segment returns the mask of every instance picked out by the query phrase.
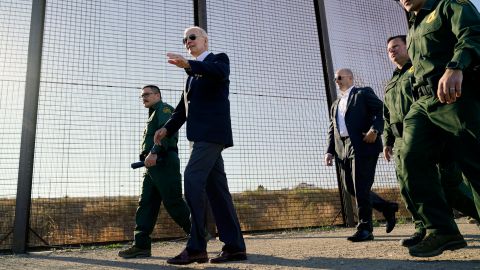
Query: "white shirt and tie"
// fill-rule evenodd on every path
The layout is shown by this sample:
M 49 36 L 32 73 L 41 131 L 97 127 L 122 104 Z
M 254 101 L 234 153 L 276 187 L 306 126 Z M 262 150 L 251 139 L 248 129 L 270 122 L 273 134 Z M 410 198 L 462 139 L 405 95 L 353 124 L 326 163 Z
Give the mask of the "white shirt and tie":
M 341 137 L 347 137 L 349 136 L 345 121 L 345 115 L 347 110 L 347 106 L 348 100 L 350 93 L 354 86 L 351 87 L 345 91 L 340 91 L 340 100 L 338 104 L 337 111 L 337 120 L 339 132 Z
M 195 76 L 189 76 L 187 85 L 188 85 L 184 90 L 184 100 L 186 116 L 188 119 L 188 104 L 191 102 L 187 100 L 188 91 L 190 90 L 191 84 Z M 210 53 L 211 52 L 205 51 L 203 53 L 198 56 L 195 60 L 199 61 L 203 61 Z M 190 154 L 193 148 L 193 143 L 195 143 L 191 141 L 189 142 L 190 146 Z
M 188 118 L 188 105 L 189 101 L 187 100 L 187 96 L 191 86 L 191 84 L 195 76 L 189 76 L 188 79 L 187 86 L 184 90 L 184 98 L 185 110 L 187 118 Z M 195 60 L 199 61 L 203 61 L 210 53 L 209 51 L 205 51 L 199 55 Z

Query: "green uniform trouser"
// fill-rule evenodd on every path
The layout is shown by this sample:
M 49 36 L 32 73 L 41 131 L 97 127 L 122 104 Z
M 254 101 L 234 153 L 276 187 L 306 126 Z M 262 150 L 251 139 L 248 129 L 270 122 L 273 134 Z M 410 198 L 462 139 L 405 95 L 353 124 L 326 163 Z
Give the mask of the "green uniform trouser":
M 151 248 L 151 240 L 150 236 L 156 223 L 159 212 L 160 206 L 163 200 L 165 209 L 172 218 L 187 234 L 190 233 L 191 224 L 190 219 L 190 211 L 182 196 L 180 168 L 180 161 L 176 152 L 170 151 L 161 163 L 153 167 L 148 168 L 144 176 L 141 196 L 139 201 L 139 205 L 136 212 L 136 226 L 134 236 L 134 245 L 140 248 Z
M 465 180 L 457 163 L 453 161 L 453 150 L 451 147 L 444 150 L 440 159 L 439 168 L 440 178 L 444 191 L 447 202 L 452 208 L 457 210 L 464 214 L 473 218 L 478 221 L 480 221 L 480 217 L 475 204 L 472 189 L 467 178 Z
M 471 189 L 463 180 L 462 174 L 455 162 L 452 162 L 453 159 L 452 152 L 442 150 L 442 157 L 438 165 L 441 183 L 446 196 L 447 203 L 453 208 L 475 219 L 480 221 L 480 218 L 476 209 Z M 424 222 L 408 192 L 406 187 L 407 183 L 405 177 L 403 177 L 403 163 L 400 157 L 399 153 L 402 148 L 403 144 L 402 138 L 396 138 L 394 147 L 395 151 L 396 173 L 401 195 L 405 203 L 407 210 L 411 213 L 416 231 L 421 233 L 426 231 Z
M 403 144 L 402 138 L 396 138 L 394 146 L 395 152 L 395 162 L 396 166 L 395 170 L 398 183 L 399 184 L 400 194 L 405 203 L 407 209 L 412 216 L 413 221 L 417 232 L 421 232 L 425 231 L 425 227 L 421 216 L 418 212 L 416 206 L 411 198 L 407 188 L 407 183 L 405 178 L 403 169 L 404 165 L 400 156 L 400 152 L 402 148 Z
M 404 145 L 399 157 L 403 160 L 403 177 L 407 178 L 406 187 L 418 211 L 425 223 L 425 228 L 430 232 L 441 234 L 459 234 L 458 228 L 453 218 L 452 212 L 447 202 L 445 192 L 451 192 L 443 189 L 436 164 L 441 154 L 441 146 L 444 142 L 454 149 L 454 157 L 471 186 L 477 210 L 480 211 L 480 113 L 480 100 L 464 95 L 452 104 L 441 104 L 435 96 L 423 96 L 411 106 L 410 110 L 404 120 Z

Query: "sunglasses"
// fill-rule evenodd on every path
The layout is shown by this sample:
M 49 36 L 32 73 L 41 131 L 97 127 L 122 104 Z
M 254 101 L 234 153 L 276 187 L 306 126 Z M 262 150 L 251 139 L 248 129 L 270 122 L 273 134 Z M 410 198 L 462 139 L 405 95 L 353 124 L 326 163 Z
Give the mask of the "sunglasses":
M 190 34 L 189 36 L 183 38 L 183 41 L 182 39 L 184 46 L 187 42 L 187 40 L 191 40 L 193 41 L 197 39 L 198 38 L 200 37 L 194 34 Z
M 344 78 L 349 77 L 351 76 L 347 76 L 343 75 L 344 76 L 338 76 L 334 78 L 334 81 L 339 81 L 343 79 Z

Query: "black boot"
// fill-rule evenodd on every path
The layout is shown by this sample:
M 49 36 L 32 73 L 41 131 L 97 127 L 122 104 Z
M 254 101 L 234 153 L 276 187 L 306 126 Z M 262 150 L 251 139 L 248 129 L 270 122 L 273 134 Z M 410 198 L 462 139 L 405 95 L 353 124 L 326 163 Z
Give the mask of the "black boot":
M 424 231 L 420 231 L 422 232 L 416 231 L 411 237 L 403 239 L 400 241 L 401 245 L 405 247 L 409 247 L 413 246 L 417 244 L 423 240 L 426 234 L 426 232 Z

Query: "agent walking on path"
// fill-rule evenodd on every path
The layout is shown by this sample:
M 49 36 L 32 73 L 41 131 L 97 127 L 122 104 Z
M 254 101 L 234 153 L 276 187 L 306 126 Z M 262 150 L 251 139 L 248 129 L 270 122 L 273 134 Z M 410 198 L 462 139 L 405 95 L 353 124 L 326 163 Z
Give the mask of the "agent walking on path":
M 143 177 L 142 191 L 136 213 L 136 224 L 134 236 L 134 244 L 129 248 L 119 252 L 119 256 L 125 258 L 147 257 L 151 256 L 151 241 L 150 234 L 152 233 L 157 220 L 161 203 L 163 202 L 165 208 L 174 221 L 188 234 L 191 228 L 189 208 L 182 197 L 180 166 L 177 147 L 178 137 L 178 133 L 174 133 L 171 137 L 162 139 L 161 145 L 154 145 L 153 139 L 155 132 L 165 124 L 172 114 L 173 108 L 162 101 L 160 89 L 154 85 L 148 85 L 143 88 L 140 98 L 143 100 L 144 107 L 148 109 L 148 119 L 144 131 L 140 159 L 145 161 L 146 171 Z M 160 156 L 161 163 L 157 164 L 157 160 Z
M 399 156 L 403 143 L 402 135 L 403 131 L 403 120 L 407 114 L 413 102 L 411 83 L 413 79 L 413 68 L 407 52 L 405 35 L 400 35 L 391 37 L 387 41 L 387 49 L 389 58 L 396 68 L 390 80 L 385 88 L 384 101 L 384 117 L 385 123 L 383 136 L 384 150 L 384 157 L 389 162 L 393 156 L 395 160 L 396 169 L 395 169 L 401 195 L 405 203 L 407 210 L 411 213 L 415 226 L 415 233 L 410 237 L 401 240 L 401 244 L 406 247 L 410 247 L 415 245 L 422 241 L 426 234 L 426 230 L 424 222 L 410 196 L 406 187 L 407 180 L 403 175 L 403 163 Z M 441 156 L 444 157 L 439 162 L 438 166 L 442 185 L 449 205 L 464 214 L 480 220 L 473 200 L 473 196 L 471 190 L 463 181 L 462 174 L 457 165 L 453 160 L 452 149 L 445 149 L 448 145 L 444 143 L 444 149 Z
M 400 0 L 404 8 L 411 13 L 410 26 L 407 38 L 408 53 L 413 64 L 415 81 L 412 92 L 415 100 L 404 120 L 403 138 L 404 142 L 400 156 L 404 164 L 404 176 L 407 181 L 407 189 L 425 223 L 427 235 L 420 243 L 409 248 L 411 256 L 428 257 L 439 255 L 445 250 L 453 250 L 465 247 L 467 245 L 454 220 L 439 178 L 437 165 L 442 144 L 446 143 L 455 149 L 453 155 L 461 170 L 471 184 L 477 208 L 480 211 L 480 109 L 479 72 L 475 70 L 480 58 L 480 14 L 469 0 Z

